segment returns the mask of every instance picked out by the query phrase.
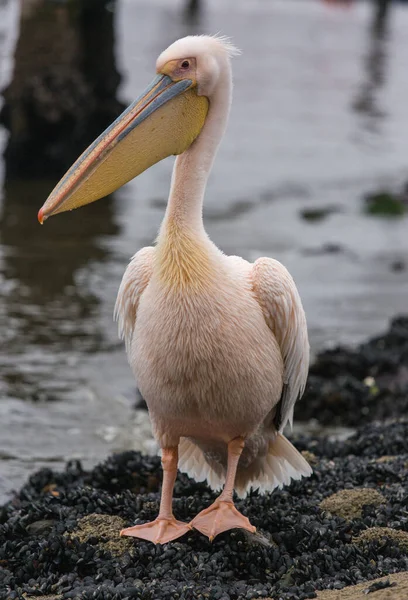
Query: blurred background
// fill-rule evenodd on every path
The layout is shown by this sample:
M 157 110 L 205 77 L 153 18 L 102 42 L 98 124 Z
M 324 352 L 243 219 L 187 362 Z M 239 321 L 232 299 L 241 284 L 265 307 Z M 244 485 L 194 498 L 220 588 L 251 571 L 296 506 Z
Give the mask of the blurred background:
M 265 254 L 284 262 L 297 282 L 307 314 L 313 353 L 338 343 L 354 344 L 384 329 L 390 317 L 406 311 L 408 294 L 408 75 L 408 3 L 383 1 L 255 0 L 0 0 L 0 86 L 2 97 L 0 120 L 0 334 L 0 500 L 4 500 L 36 469 L 43 466 L 61 467 L 67 459 L 78 458 L 88 467 L 116 449 L 135 448 L 154 452 L 146 412 L 138 409 L 137 390 L 112 318 L 117 289 L 129 259 L 141 246 L 152 243 L 164 213 L 173 159 L 160 163 L 110 197 L 78 211 L 53 218 L 40 228 L 36 215 L 49 192 L 82 150 L 141 92 L 154 76 L 156 56 L 172 41 L 190 33 L 221 33 L 230 36 L 244 54 L 234 60 L 235 92 L 229 128 L 217 158 L 206 195 L 205 220 L 209 235 L 227 253 L 240 255 L 251 261 Z

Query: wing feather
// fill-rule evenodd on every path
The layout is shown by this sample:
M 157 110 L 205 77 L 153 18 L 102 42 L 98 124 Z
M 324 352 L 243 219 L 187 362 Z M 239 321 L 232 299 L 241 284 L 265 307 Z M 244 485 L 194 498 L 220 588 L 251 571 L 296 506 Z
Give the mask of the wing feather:
M 306 319 L 300 297 L 293 279 L 285 267 L 276 260 L 268 258 L 260 258 L 254 264 L 252 270 L 253 288 L 257 299 L 261 307 L 268 326 L 274 335 L 280 347 L 284 363 L 284 384 L 280 402 L 276 408 L 275 419 L 275 424 L 278 430 L 282 431 L 288 421 L 292 426 L 294 406 L 296 402 L 303 394 L 307 378 L 309 365 L 309 346 Z
M 131 260 L 125 272 L 119 289 L 114 311 L 114 318 L 118 321 L 119 337 L 125 340 L 127 350 L 132 338 L 136 322 L 137 311 L 140 299 L 150 280 L 153 266 L 154 247 L 145 247 L 136 253 Z

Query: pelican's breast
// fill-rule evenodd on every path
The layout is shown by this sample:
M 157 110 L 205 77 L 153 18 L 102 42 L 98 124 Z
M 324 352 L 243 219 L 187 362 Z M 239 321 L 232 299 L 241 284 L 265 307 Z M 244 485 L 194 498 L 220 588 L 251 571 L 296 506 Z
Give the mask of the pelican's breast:
M 259 306 L 253 295 L 248 274 L 233 269 L 225 256 L 208 241 L 208 248 L 193 248 L 183 262 L 179 256 L 168 260 L 167 268 L 158 265 L 140 302 L 135 331 L 130 350 L 130 360 L 141 391 L 149 406 L 153 420 L 174 419 L 179 423 L 187 423 L 186 427 L 198 427 L 202 432 L 217 425 L 226 435 L 235 434 L 235 427 L 241 431 L 243 426 L 252 429 L 256 427 L 279 399 L 281 391 L 283 366 L 280 351 L 276 341 L 266 324 Z M 225 422 L 230 424 L 234 431 L 227 432 Z M 191 431 L 183 431 L 180 435 L 194 435 Z

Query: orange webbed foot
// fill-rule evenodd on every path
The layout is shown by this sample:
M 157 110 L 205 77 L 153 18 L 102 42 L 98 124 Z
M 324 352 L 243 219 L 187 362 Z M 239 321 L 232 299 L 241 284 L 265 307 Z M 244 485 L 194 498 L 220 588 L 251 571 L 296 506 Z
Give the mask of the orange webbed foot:
M 212 505 L 198 514 L 193 520 L 190 525 L 208 537 L 211 541 L 218 535 L 223 532 L 236 528 L 242 528 L 254 533 L 256 529 L 250 522 L 248 518 L 243 515 L 239 512 L 231 501 L 216 500 Z
M 191 526 L 189 524 L 178 521 L 173 517 L 169 518 L 158 518 L 151 522 L 123 529 L 120 533 L 121 536 L 127 536 L 134 537 L 150 541 L 156 544 L 163 544 L 179 538 L 191 530 Z

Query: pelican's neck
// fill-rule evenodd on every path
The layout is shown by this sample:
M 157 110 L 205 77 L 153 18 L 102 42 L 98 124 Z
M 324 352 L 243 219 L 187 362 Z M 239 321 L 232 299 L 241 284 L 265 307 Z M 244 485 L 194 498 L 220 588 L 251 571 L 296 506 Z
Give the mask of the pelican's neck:
M 169 227 L 173 230 L 175 228 L 185 232 L 191 231 L 195 234 L 204 233 L 202 210 L 204 195 L 208 179 L 219 144 L 223 136 L 227 124 L 231 101 L 232 81 L 229 65 L 227 71 L 211 98 L 208 114 L 203 128 L 200 134 L 187 151 L 177 157 L 173 170 L 170 193 L 166 212 L 158 240 L 168 231 Z

